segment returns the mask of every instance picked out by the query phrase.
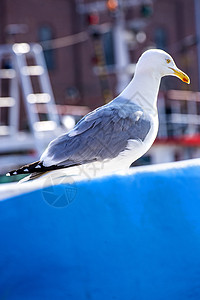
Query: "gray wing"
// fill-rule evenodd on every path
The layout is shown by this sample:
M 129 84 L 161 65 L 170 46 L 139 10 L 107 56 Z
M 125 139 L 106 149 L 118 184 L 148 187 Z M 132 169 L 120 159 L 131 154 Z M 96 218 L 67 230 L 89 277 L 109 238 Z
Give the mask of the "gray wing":
M 126 149 L 128 141 L 131 139 L 144 141 L 144 140 L 150 129 L 151 125 L 151 121 L 150 119 L 139 106 L 123 99 L 116 98 L 114 101 L 93 111 L 80 120 L 72 131 L 59 137 L 50 143 L 46 152 L 46 157 L 52 160 L 52 164 L 56 164 L 60 166 L 72 166 L 96 161 L 100 161 L 117 157 L 120 153 Z

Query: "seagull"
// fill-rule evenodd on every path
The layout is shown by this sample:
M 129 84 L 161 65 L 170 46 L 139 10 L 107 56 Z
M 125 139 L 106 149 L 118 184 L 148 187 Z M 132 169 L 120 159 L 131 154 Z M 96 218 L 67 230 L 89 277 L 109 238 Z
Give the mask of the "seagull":
M 38 161 L 32 163 L 21 167 L 6 174 L 8 176 L 22 174 L 30 174 L 30 179 L 41 175 L 46 172 L 58 169 L 69 168 L 69 170 L 78 166 L 94 166 L 100 163 L 105 172 L 113 172 L 129 168 L 131 164 L 145 154 L 152 145 L 157 135 L 159 123 L 158 121 L 157 100 L 160 83 L 162 77 L 170 75 L 177 77 L 187 84 L 190 84 L 190 78 L 182 71 L 178 69 L 173 59 L 169 54 L 162 50 L 156 49 L 152 49 L 144 52 L 137 62 L 134 76 L 126 88 L 113 100 L 107 104 L 100 107 L 89 113 L 81 119 L 71 131 L 58 137 L 49 143 L 46 149 Z

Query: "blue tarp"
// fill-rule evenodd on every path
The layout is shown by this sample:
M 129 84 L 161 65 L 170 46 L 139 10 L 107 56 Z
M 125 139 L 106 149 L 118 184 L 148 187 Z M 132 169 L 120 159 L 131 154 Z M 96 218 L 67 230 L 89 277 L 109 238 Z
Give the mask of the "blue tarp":
M 0 300 L 66 299 L 79 300 L 148 300 L 169 300 L 200 299 L 200 166 L 191 166 L 184 168 L 174 168 L 157 171 L 152 170 L 125 176 L 113 176 L 84 182 L 49 187 L 1 201 L 0 208 Z

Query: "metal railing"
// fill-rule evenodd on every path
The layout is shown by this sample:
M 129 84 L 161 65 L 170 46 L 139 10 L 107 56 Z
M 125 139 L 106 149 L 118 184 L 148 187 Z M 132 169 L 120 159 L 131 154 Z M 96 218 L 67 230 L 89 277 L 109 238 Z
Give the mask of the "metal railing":
M 179 138 L 187 136 L 191 136 L 200 135 L 200 92 L 184 91 L 176 90 L 172 90 L 164 94 L 159 94 L 158 106 L 160 125 L 159 127 L 158 138 L 162 139 L 162 138 L 166 139 Z

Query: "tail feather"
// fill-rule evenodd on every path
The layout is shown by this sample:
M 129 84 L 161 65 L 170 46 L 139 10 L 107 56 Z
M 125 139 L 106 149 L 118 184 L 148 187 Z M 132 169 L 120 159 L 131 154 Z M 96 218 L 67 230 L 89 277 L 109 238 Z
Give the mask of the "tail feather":
M 10 176 L 22 174 L 43 173 L 48 171 L 53 170 L 64 168 L 64 166 L 58 166 L 54 165 L 47 167 L 45 167 L 41 161 L 37 161 L 32 163 L 21 167 L 21 168 L 11 171 L 10 172 L 6 174 L 6 176 Z

